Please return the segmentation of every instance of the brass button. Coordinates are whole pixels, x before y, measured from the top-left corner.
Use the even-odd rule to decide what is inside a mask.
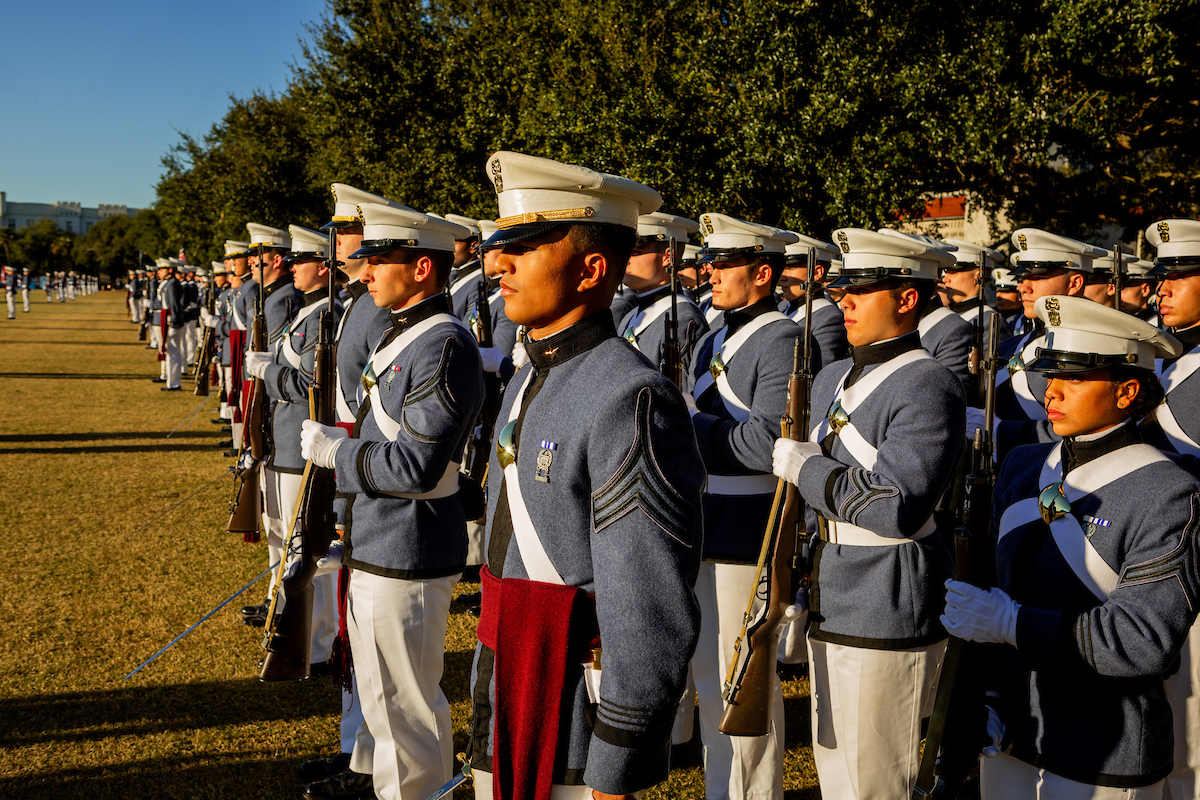
[[[501,431],[497,439],[497,456],[499,464],[502,470],[517,460],[517,442],[515,438],[516,419],[507,423]]]
[[[828,420],[832,431],[835,435],[839,435],[841,431],[849,422],[849,416],[843,407],[840,399],[835,401],[828,414]]]
[[[1071,510],[1071,506],[1063,491],[1063,483],[1060,481],[1044,488],[1038,498],[1038,506],[1043,521],[1048,525],[1068,514]]]

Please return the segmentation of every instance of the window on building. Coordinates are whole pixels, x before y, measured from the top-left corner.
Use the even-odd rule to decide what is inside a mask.
[[[17,226],[16,224],[16,220],[15,219],[11,219],[9,220],[8,221],[8,228],[11,229],[15,230]]]
[[[66,228],[67,232],[73,232],[73,222],[68,220],[66,223]]]

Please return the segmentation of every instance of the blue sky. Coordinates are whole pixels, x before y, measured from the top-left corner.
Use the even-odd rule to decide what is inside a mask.
[[[317,20],[326,6],[324,0],[201,0],[197,2],[122,0],[110,3],[69,1],[5,3],[0,20],[0,158],[0,189],[14,202],[78,201],[91,208],[103,202],[143,208],[153,202],[162,158],[183,131],[202,136],[226,112],[229,95],[247,96],[256,89],[284,91],[290,75],[289,65],[299,58],[305,23]]]

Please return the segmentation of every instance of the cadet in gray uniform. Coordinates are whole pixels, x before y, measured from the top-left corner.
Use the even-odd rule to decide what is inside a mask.
[[[939,281],[938,292],[943,305],[951,310],[973,326],[981,326],[983,335],[983,346],[986,352],[989,347],[990,317],[1000,312],[986,303],[986,293],[982,302],[979,293],[979,282],[996,267],[1005,263],[1003,255],[994,249],[957,239],[948,239],[944,242],[957,248],[952,252],[957,262],[943,270]],[[1002,317],[1000,324],[1000,337],[997,343],[1011,337],[1012,333]]]
[[[785,246],[798,238],[791,232],[708,212],[699,221],[706,242],[699,261],[712,267],[712,305],[723,312],[723,324],[699,342],[692,359],[688,387],[694,399],[692,421],[708,478],[704,499],[704,555],[695,589],[701,608],[701,634],[691,668],[699,705],[701,736],[704,744],[705,792],[708,799],[782,797],[782,769],[784,745],[782,688],[777,679],[772,687],[771,731],[765,737],[730,737],[717,731],[724,710],[723,681],[747,603],[754,586],[755,567],[776,484],[768,457],[783,414],[796,339],[803,330],[777,309],[773,291],[782,272]]]
[[[251,362],[255,359],[260,378],[278,349],[292,321],[304,306],[303,294],[292,283],[290,271],[283,259],[291,248],[290,236],[287,231],[255,223],[247,223],[251,244],[250,266],[263,291],[263,305],[267,334],[267,351],[252,357],[248,349],[244,356],[247,381],[256,375],[251,370]],[[263,527],[267,534],[269,565],[281,559],[295,497],[299,491],[303,462],[299,454],[299,441],[285,437],[269,443],[266,461],[259,473],[261,477]],[[274,408],[277,402],[264,403],[264,414],[268,420],[268,430],[275,434]],[[245,615],[265,620],[265,607],[260,615]],[[274,592],[275,583],[271,582],[269,591]],[[262,255],[260,263],[259,248],[260,243]]]
[[[8,314],[8,319],[15,319],[15,297],[17,289],[18,279],[15,270],[10,266],[3,266],[3,279],[5,290]]]
[[[616,333],[609,306],[634,241],[638,216],[655,211],[662,200],[654,190],[624,178],[517,153],[499,152],[490,158],[486,172],[498,190],[499,231],[484,244],[501,248],[501,284],[512,320],[529,328],[529,364],[514,376],[500,413],[498,447],[488,472],[488,552],[472,692],[474,701],[468,748],[477,797],[627,798],[668,777],[671,727],[700,623],[693,587],[701,550],[701,464],[679,391]],[[524,224],[526,211],[545,221]]]
[[[1041,327],[1033,308],[1038,297],[1053,295],[1081,296],[1094,259],[1102,256],[1107,251],[1072,239],[1032,228],[1022,228],[1012,233],[1012,243],[1017,247],[1015,272],[1025,315],[1033,326],[1026,334],[1001,342],[998,353],[1007,364],[997,373],[995,416],[995,448],[997,464],[1001,462],[1013,448],[1022,444],[1057,440],[1046,417],[1043,403],[1045,380],[1041,373],[1028,373],[1023,366],[1036,357],[1036,349],[1044,344]],[[969,416],[967,433],[969,440],[982,421],[982,414],[972,411]]]
[[[353,257],[368,259],[363,278],[377,305],[391,309],[392,330],[376,344],[364,373],[355,436],[347,438],[344,428],[305,422],[304,455],[316,465],[336,469],[339,490],[353,495],[347,512],[354,522],[345,533],[345,563],[352,568],[347,599],[349,632],[363,715],[375,742],[368,773],[343,772],[328,781],[344,797],[355,791],[384,800],[426,797],[451,777],[453,744],[449,704],[439,686],[452,590],[462,571],[466,552],[465,520],[458,492],[458,462],[481,406],[482,376],[477,348],[469,332],[450,313],[444,290],[460,225],[402,207],[362,203],[363,241]]]
[[[230,403],[234,406],[232,448],[240,454],[244,439],[243,420],[247,381],[243,366],[250,330],[254,317],[258,294],[261,289],[260,282],[254,278],[254,273],[249,266],[249,242],[233,260],[234,274],[240,277],[241,282],[231,303],[231,323],[229,327],[231,348],[231,384],[236,392],[236,403]],[[230,248],[243,243],[226,241],[227,259]]]
[[[830,263],[838,254],[837,248],[826,242],[796,233],[798,241],[787,246],[785,254],[785,266],[779,282],[780,295],[779,310],[799,325],[804,326],[807,305],[805,295],[808,277],[808,260],[810,249],[814,252],[816,288],[812,304],[813,316],[812,334],[820,355],[820,363],[828,364],[846,357],[850,353],[840,309],[824,295],[823,286]]]
[[[933,512],[948,484],[964,444],[957,424],[965,420],[965,394],[960,380],[922,347],[918,327],[924,305],[935,296],[938,270],[953,263],[953,256],[935,244],[859,229],[838,229],[833,235],[843,254],[843,267],[826,289],[843,310],[853,358],[827,366],[814,381],[811,403],[813,427],[806,442],[778,439],[774,452],[774,473],[797,485],[808,507],[807,528],[816,538],[813,548],[809,641],[813,750],[824,797],[908,799],[918,771],[921,719],[930,713],[946,636],[938,620],[952,563]]]
[[[1158,279],[1158,309],[1163,323],[1183,345],[1180,354],[1159,359],[1154,369],[1165,392],[1165,401],[1143,424],[1143,436],[1194,476],[1200,477],[1200,354],[1200,221],[1171,219],[1157,222],[1146,229],[1146,240],[1158,250],[1151,277]],[[1164,784],[1164,798],[1193,800],[1196,789],[1195,771],[1200,768],[1200,721],[1197,708],[1200,703],[1200,655],[1195,648],[1200,636],[1194,625],[1183,652],[1179,670],[1167,679],[1168,695],[1174,715],[1175,754],[1173,771]]]
[[[351,258],[361,246],[363,228],[358,206],[372,203],[401,207],[398,203],[345,184],[333,183],[331,189],[335,205],[331,220],[321,230],[335,229],[336,258],[347,281],[345,286],[347,297],[336,333],[337,380],[335,405],[340,426],[352,431],[359,409],[359,388],[362,376],[375,346],[392,327],[388,308],[376,304],[362,279],[367,263],[363,257]],[[355,786],[365,784],[360,775],[370,775],[374,756],[374,740],[364,721],[357,678],[353,677],[351,691],[343,690],[340,729],[340,750],[337,756],[305,762],[300,769],[301,778],[308,786],[305,791],[307,797],[338,797],[355,792]],[[346,590],[341,587],[350,579],[350,570],[342,564],[349,523],[346,513],[346,498],[340,497],[335,503],[340,541],[333,543],[326,567],[341,566],[338,577],[339,595]],[[339,778],[339,774],[348,770],[352,773]]]
[[[661,368],[663,344],[666,336],[666,324],[672,308],[670,269],[671,264],[670,243],[674,240],[677,253],[681,253],[689,235],[699,229],[697,223],[685,218],[660,212],[639,217],[637,241],[626,268],[624,282],[632,291],[633,308],[617,324],[617,332],[650,360],[651,364]],[[680,347],[683,375],[687,373],[692,351],[701,337],[708,329],[707,320],[686,291],[681,286],[674,302],[678,316],[677,335]]]
[[[166,384],[161,391],[180,391],[182,374],[184,363],[184,329],[187,323],[186,314],[187,296],[179,277],[180,273],[175,270],[175,262],[163,273],[167,276],[159,286],[161,313],[167,313],[167,330],[166,356],[163,367],[165,374],[160,373]]]
[[[305,462],[300,452],[300,438],[303,422],[309,418],[308,388],[312,385],[320,326],[320,313],[328,307],[331,279],[326,263],[328,256],[327,235],[291,224],[288,233],[292,249],[283,261],[291,271],[291,289],[302,297],[302,304],[266,353],[247,352],[245,365],[248,376],[263,379],[267,396],[272,399],[270,456],[265,466],[274,482],[274,491],[268,490],[264,497],[275,496],[275,505],[282,516],[269,515],[268,534],[275,532],[286,542],[293,511],[299,498]],[[320,664],[329,661],[338,626],[335,580],[331,574],[321,574],[312,578],[313,596],[311,635],[311,663]],[[275,298],[284,297],[287,287],[280,291],[269,287],[267,296],[270,307],[276,307]],[[334,299],[334,326],[341,317],[341,304]]]
[[[996,485],[997,588],[986,590],[950,581],[944,622],[949,632],[968,640],[1006,645],[994,663],[987,731],[991,740],[980,768],[983,799],[1060,798],[1067,800],[1160,798],[1172,763],[1172,716],[1163,679],[1174,667],[1198,609],[1197,528],[1200,523],[1200,483],[1153,447],[1142,443],[1134,422],[1159,404],[1163,393],[1153,373],[1156,358],[1177,356],[1180,344],[1153,326],[1081,297],[1047,296],[1036,300],[1035,311],[1045,326],[1045,344],[1027,368],[1047,374],[1046,407],[1060,441],[1021,447],[1005,462]],[[1154,514],[1145,514],[1146,497],[1154,497]]]
[[[31,285],[33,278],[28,267],[24,267],[22,271],[20,286],[23,303],[23,310],[26,314],[31,310],[30,295]]]
[[[1150,274],[1155,266],[1153,262],[1140,259],[1127,263],[1122,288],[1120,310],[1133,315],[1158,327],[1163,326],[1155,305],[1157,301],[1155,295],[1157,279]]]

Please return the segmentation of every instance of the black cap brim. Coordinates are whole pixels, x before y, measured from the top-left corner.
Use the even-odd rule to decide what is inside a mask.
[[[1140,365],[1135,362],[1129,362],[1126,355],[1109,355],[1050,350],[1037,347],[1035,360],[1026,366],[1026,371],[1050,374],[1062,374],[1079,375],[1120,366],[1142,367],[1152,369],[1154,365]]]
[[[319,231],[325,231],[333,229],[338,229],[352,227],[361,227],[362,223],[360,222],[334,221],[330,221],[319,227]]]
[[[494,249],[540,236],[562,225],[571,223],[547,221],[515,226],[497,230],[494,234],[481,244],[481,249]]]
[[[382,255],[406,247],[391,240],[371,240],[362,242],[359,249],[346,258],[353,259],[359,259]]]

